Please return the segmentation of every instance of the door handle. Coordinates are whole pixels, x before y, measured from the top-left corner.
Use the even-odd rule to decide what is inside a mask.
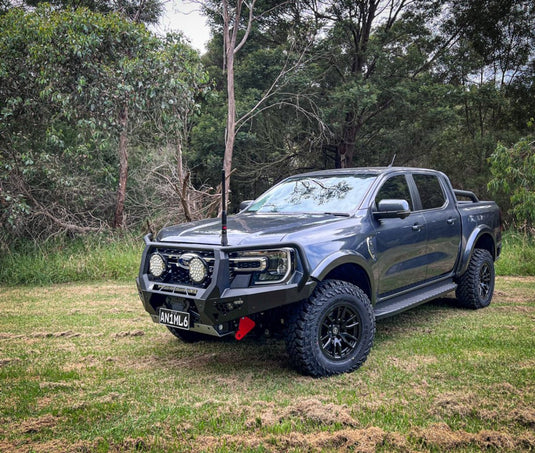
[[[412,226],[412,230],[415,231],[419,232],[420,231],[423,229],[423,225],[417,223]]]
[[[455,223],[455,218],[449,218],[447,221],[448,224],[450,225],[454,225]]]

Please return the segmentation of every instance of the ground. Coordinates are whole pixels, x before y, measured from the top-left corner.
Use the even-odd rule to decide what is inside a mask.
[[[535,450],[535,278],[498,278],[495,297],[490,307],[476,311],[457,308],[452,297],[442,299],[378,323],[376,340],[366,364],[354,373],[322,379],[303,377],[292,368],[281,340],[245,338],[242,342],[213,340],[190,345],[179,342],[164,327],[154,324],[143,309],[133,284],[102,283],[32,287],[0,287],[0,451],[265,451],[478,451],[482,449],[514,451]]]

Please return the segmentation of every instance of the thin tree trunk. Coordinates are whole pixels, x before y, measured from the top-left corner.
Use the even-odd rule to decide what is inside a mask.
[[[228,105],[227,122],[225,142],[225,151],[223,167],[226,175],[227,201],[232,167],[233,150],[235,139],[236,117],[235,92],[234,85],[234,50],[232,46],[226,50],[227,54],[226,62],[227,78],[227,87]]]
[[[126,190],[128,175],[128,138],[127,134],[128,124],[128,106],[125,105],[120,114],[119,123],[120,121],[121,131],[119,139],[119,184],[118,188],[114,222],[113,227],[116,228],[124,228],[124,209],[126,194]]]

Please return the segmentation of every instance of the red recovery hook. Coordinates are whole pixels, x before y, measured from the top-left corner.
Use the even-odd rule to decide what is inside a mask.
[[[251,319],[247,317],[242,317],[240,320],[238,329],[235,334],[235,338],[238,340],[242,340],[255,326],[255,322]]]

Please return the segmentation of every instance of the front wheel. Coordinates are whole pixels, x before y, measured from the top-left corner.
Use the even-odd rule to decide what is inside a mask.
[[[494,262],[491,253],[484,249],[475,249],[472,256],[467,271],[459,278],[456,296],[460,304],[466,308],[477,309],[487,307],[490,303],[493,295],[495,280]]]
[[[290,358],[300,371],[316,377],[339,374],[353,371],[362,365],[366,359],[372,346],[375,333],[375,318],[373,309],[367,296],[359,287],[343,281],[328,280],[319,284],[311,298],[297,305],[289,321],[286,343]]]

